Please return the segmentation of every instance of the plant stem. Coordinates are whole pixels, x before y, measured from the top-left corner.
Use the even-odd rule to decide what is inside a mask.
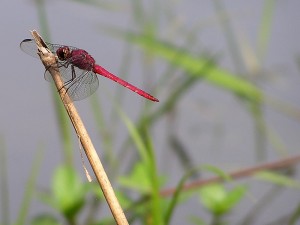
[[[236,179],[246,177],[254,174],[255,173],[266,170],[278,170],[287,168],[291,167],[300,162],[300,154],[293,156],[287,158],[281,159],[277,161],[265,163],[251,167],[246,168],[231,172],[228,173],[231,178]],[[221,182],[225,180],[223,178],[219,176],[215,176],[215,177],[199,180],[194,181],[188,184],[184,185],[184,190],[188,190],[195,189],[210,183],[212,183]],[[169,189],[165,189],[160,192],[161,196],[169,196],[174,194],[176,190],[176,189],[171,188]]]

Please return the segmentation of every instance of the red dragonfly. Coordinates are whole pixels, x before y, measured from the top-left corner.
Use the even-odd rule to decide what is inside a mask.
[[[158,102],[159,100],[146,92],[140,89],[120,78],[109,72],[101,66],[97,65],[93,57],[86,51],[75,47],[48,43],[46,41],[46,44],[53,54],[57,55],[59,70],[63,80],[65,89],[66,89],[69,96],[73,101],[76,101],[84,99],[93,94],[97,89],[99,85],[98,77],[96,74],[106,77],[114,81],[136,93],[143,97],[155,102]],[[24,39],[20,44],[20,48],[26,53],[34,57],[38,57],[37,53],[38,51],[35,43],[33,39]],[[47,81],[53,81],[50,73],[46,69],[44,76]]]

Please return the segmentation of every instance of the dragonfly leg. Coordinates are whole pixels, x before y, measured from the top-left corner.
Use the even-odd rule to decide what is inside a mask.
[[[64,82],[64,86],[68,86],[70,84],[75,80],[76,76],[74,66],[71,66],[71,72],[72,70],[71,75],[71,79],[68,80]]]
[[[73,84],[74,86],[74,81],[76,77],[75,70],[73,65],[71,65],[72,75],[71,79],[63,83],[65,84],[58,90],[58,92],[62,92],[60,91],[64,88],[65,89],[65,93],[67,93],[69,89]],[[62,66],[66,67],[63,65],[62,65]]]

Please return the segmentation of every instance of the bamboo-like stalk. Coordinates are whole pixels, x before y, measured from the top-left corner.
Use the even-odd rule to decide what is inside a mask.
[[[52,76],[61,98],[75,130],[79,139],[88,159],[97,179],[116,222],[119,225],[127,225],[128,222],[122,209],[117,199],[113,189],[104,169],[101,162],[99,157],[96,151],[81,119],[73,103],[67,94],[63,84],[59,70],[55,67],[56,63],[56,59],[54,55],[48,50],[46,45],[38,33],[34,29],[31,33],[37,45],[39,53],[37,53],[45,67]]]

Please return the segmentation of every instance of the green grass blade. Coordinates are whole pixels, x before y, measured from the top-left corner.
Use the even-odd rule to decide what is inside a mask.
[[[136,146],[142,161],[147,174],[150,178],[151,182],[151,210],[152,214],[153,224],[159,224],[157,225],[163,224],[163,220],[161,211],[160,186],[159,178],[156,166],[155,156],[151,139],[148,133],[145,129],[140,133],[139,129],[138,129],[126,115],[123,111],[116,106],[117,111],[125,124],[126,125],[132,139]],[[141,137],[141,133],[142,133],[146,136]],[[144,124],[143,127],[147,127],[147,124]]]
[[[64,151],[64,155],[65,163],[69,165],[73,165],[73,150],[71,134],[70,129],[70,125],[68,117],[62,104],[58,94],[56,88],[53,84],[51,89],[54,101],[55,110],[58,121],[58,123],[59,129]],[[47,17],[47,12],[45,6],[45,1],[43,0],[35,0],[38,16],[39,24],[39,28],[40,26],[42,36],[47,40],[45,41],[50,41],[50,31],[48,22]]]
[[[113,150],[112,151],[113,145],[113,138],[111,134],[111,131],[110,126],[107,126],[105,120],[102,107],[98,98],[97,95],[93,95],[88,99],[90,99],[90,103],[92,111],[97,127],[102,138],[104,152],[105,152],[104,158],[107,163],[108,161],[108,164],[113,164],[114,159]]]
[[[264,9],[263,7],[262,16],[263,16],[260,24],[258,40],[258,56],[261,61],[266,53],[266,52],[271,33],[271,28],[273,20],[273,15],[275,10],[276,2],[278,1],[274,0],[265,0]]]
[[[284,186],[284,187],[300,189],[300,183],[297,179],[293,179],[289,177],[286,175],[284,175],[270,171],[262,171],[255,174],[254,177],[259,179],[262,180],[273,183],[280,186]]]
[[[149,157],[148,155],[146,146],[138,130],[132,122],[122,110],[115,105],[116,107],[116,109],[119,115],[125,124],[129,132],[131,137],[135,144],[141,158],[143,162],[149,165]]]
[[[157,110],[149,116],[148,120],[150,124],[154,122],[155,120],[159,118],[167,112],[171,111],[174,107],[178,101],[180,97],[194,85],[197,83],[198,78],[196,77],[186,77],[182,83],[181,82],[180,86],[172,91],[169,96],[166,100],[163,105],[160,106],[158,110]]]
[[[162,204],[163,199],[161,199],[160,192],[160,186],[159,177],[156,164],[157,165],[155,157],[153,143],[150,136],[148,131],[145,131],[146,137],[146,142],[149,155],[150,163],[149,174],[151,178],[152,184],[152,200],[151,205],[152,203],[152,208],[153,224],[163,225],[163,215],[162,210],[163,212]]]
[[[113,3],[109,1],[90,0],[83,0],[85,1],[79,0],[70,0],[72,3],[72,1],[76,3],[84,4],[92,7],[96,7],[106,10],[114,11],[118,11],[120,10],[125,6],[119,3]]]
[[[6,151],[4,142],[3,137],[0,137],[0,149],[1,147],[0,154],[1,154],[0,157],[0,188],[1,194],[0,192],[1,198],[1,217],[2,219],[1,224],[10,224],[10,220],[9,205],[9,192],[7,176],[8,176],[7,169],[6,158]]]
[[[300,202],[296,207],[296,208],[292,214],[292,215],[289,221],[288,225],[296,225],[297,223],[298,221],[299,223],[300,217]]]
[[[125,39],[130,42],[135,44],[146,50],[146,51],[164,59],[173,65],[183,70],[190,76],[203,77],[207,81],[215,85],[231,92],[239,96],[255,102],[260,102],[263,96],[262,92],[255,86],[247,80],[237,76],[226,70],[217,66],[215,63],[211,62],[211,68],[205,74],[201,72],[207,64],[209,57],[205,56],[194,56],[184,49],[175,46],[169,43],[161,41],[150,36],[145,35],[141,34],[137,34],[116,29],[109,29],[105,29],[112,34]]]
[[[38,176],[38,172],[40,171],[40,167],[42,162],[42,155],[43,151],[39,150],[35,157],[30,174],[30,177],[29,177],[25,188],[23,200],[22,201],[20,210],[15,223],[13,224],[16,225],[21,225],[25,224],[26,218],[27,218],[30,206],[30,203],[32,200],[35,188],[37,176]]]
[[[188,178],[190,178],[194,173],[198,171],[198,169],[193,169],[189,171],[181,178],[181,179],[177,186],[173,195],[170,203],[166,211],[165,216],[165,220],[164,218],[165,225],[166,225],[170,224],[171,218],[173,214],[177,204],[179,201],[180,194],[181,194],[184,189],[184,185]]]
[[[187,74],[191,76],[203,77],[205,79],[209,82],[215,85],[223,88],[232,92],[237,95],[256,102],[260,101],[262,97],[262,92],[252,84],[246,80],[234,75],[228,71],[217,66],[218,65],[213,64],[206,74],[199,73],[206,65],[208,60],[207,57],[199,57],[191,55],[191,54],[183,49],[178,48],[172,45],[155,39],[148,36],[141,35],[137,35],[132,33],[126,33],[125,37],[127,40],[140,46],[146,50],[154,54],[163,58],[174,65],[186,71]]]
[[[226,10],[225,3],[221,0],[214,0],[213,2],[217,17],[223,32],[223,34],[226,39],[229,50],[229,52],[233,61],[235,67],[238,72],[242,72],[244,69],[244,63],[242,59],[241,54],[237,45],[238,42],[236,36],[235,37],[235,32],[233,28],[232,23],[230,19],[230,15],[228,15]]]
[[[47,41],[50,41],[50,37],[49,26],[48,21],[46,15],[47,15],[47,11],[45,5],[45,0],[36,0],[34,1],[37,9],[39,24],[41,34],[45,37],[43,38],[47,38],[46,42]]]

